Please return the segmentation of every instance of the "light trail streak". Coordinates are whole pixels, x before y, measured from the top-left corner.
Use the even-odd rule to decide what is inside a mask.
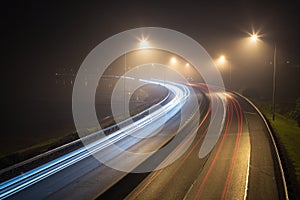
[[[232,119],[235,114],[237,118],[237,135],[233,152],[233,155],[231,159],[230,168],[227,175],[227,179],[225,180],[225,184],[222,195],[222,199],[226,198],[228,193],[227,193],[236,162],[239,148],[242,131],[242,124],[243,118],[242,109],[238,101],[230,95],[226,93],[222,93],[216,90],[216,94],[212,95],[211,104],[218,102],[216,107],[219,108],[221,104],[223,108],[227,110],[227,120],[225,130],[216,154],[204,178],[201,183],[199,188],[196,193],[194,199],[199,199],[209,176],[212,171],[222,149],[230,129],[232,125]],[[152,172],[152,174],[146,178],[126,199],[132,200],[137,198],[151,183],[154,179],[164,172],[164,169]],[[175,173],[181,168],[185,161],[189,158],[191,154],[200,143],[204,137],[206,133],[208,128],[206,129],[198,140],[189,150],[184,156],[183,160],[173,169],[171,175],[165,178],[164,184],[160,187],[166,187]],[[191,86],[199,87],[204,90],[207,89],[198,84],[195,84]],[[210,126],[214,120],[215,115],[219,110],[217,108],[213,117]],[[202,126],[203,120],[196,129],[195,132]],[[206,115],[207,116],[211,111],[211,105]],[[176,151],[180,150],[180,146],[175,150]],[[166,163],[166,160],[162,161]],[[213,100],[217,100],[216,102]],[[185,139],[188,140],[189,138]]]
[[[240,145],[240,140],[242,133],[242,110],[240,105],[239,102],[232,98],[229,98],[234,107],[235,112],[236,112],[238,123],[238,132],[234,149],[234,151],[231,162],[230,167],[226,181],[223,191],[222,195],[222,199],[226,199],[227,195],[228,187],[229,187],[233,172],[236,162],[238,153],[238,149]]]
[[[152,175],[144,181],[142,185],[139,186],[129,198],[129,200],[135,199],[155,178],[163,172],[163,169],[159,170],[158,170],[152,173]],[[179,150],[180,151],[184,144],[189,142],[189,140],[193,138],[192,135],[196,134],[198,130],[202,125],[207,118],[210,112],[210,110],[209,110],[199,125],[198,125],[193,134],[189,135],[191,136],[187,138],[183,142],[179,147],[180,148],[176,148],[174,153],[176,154]],[[175,174],[183,164],[186,159],[187,159],[198,144],[200,143],[208,128],[207,128],[203,135],[192,148],[184,158],[184,159],[176,169],[176,170],[172,173]],[[169,157],[167,157],[167,159],[163,161],[163,163],[167,163],[167,162],[172,159]],[[164,186],[166,186],[165,184]],[[170,177],[171,179],[171,176]]]
[[[133,193],[133,194],[128,197],[127,196],[128,200],[132,200],[137,198],[137,197],[153,180],[164,171],[162,169],[154,172],[152,172],[151,176],[146,179],[141,185],[139,185]],[[201,136],[197,141],[189,150],[182,160],[173,172],[172,174],[176,174],[176,173],[183,165],[185,161],[189,158],[191,154],[200,143],[203,139],[207,132],[209,127],[208,126]],[[204,123],[208,118],[212,110],[212,106],[210,105],[208,110],[206,113],[206,114],[192,134],[187,138],[183,142],[179,147],[175,149],[175,154],[183,148],[184,144],[184,143],[188,143],[188,140],[190,140],[192,135],[197,134],[197,132],[199,129]],[[210,121],[210,125],[211,125],[215,118],[218,112],[219,104],[217,104],[217,108],[213,115],[212,121]],[[166,157],[168,158],[162,162],[168,162],[168,159],[170,159],[170,157]],[[168,176],[169,178],[167,182],[168,182],[170,181],[172,176]],[[163,187],[167,185],[167,183],[163,185],[161,186]],[[214,98],[211,100],[214,101]],[[211,105],[213,103],[212,101]]]
[[[168,82],[163,83],[157,80],[153,81],[145,80],[140,80],[148,83],[157,84],[161,85],[165,87],[174,94],[174,98],[169,102],[160,108],[139,120],[122,128],[111,134],[93,142],[85,146],[65,155],[27,172],[23,174],[6,181],[0,184],[0,199],[4,199],[46,178],[88,157],[97,152],[98,152],[130,135],[146,126],[150,124],[157,119],[166,115],[168,120],[174,116],[182,107],[185,103],[190,94],[189,89],[185,86],[181,84]],[[148,111],[154,107],[152,106]]]
[[[216,163],[217,159],[218,158],[224,143],[229,131],[229,129],[232,119],[232,115],[228,106],[227,107],[227,113],[228,118],[225,129],[223,136],[219,145],[215,156],[205,176],[202,181],[194,198],[194,200],[196,200],[200,198],[201,194],[206,183],[208,179],[208,178],[212,171]],[[228,102],[225,103],[228,105]]]
[[[228,190],[236,162],[238,153],[238,150],[240,145],[240,141],[242,133],[242,109],[238,101],[229,95],[226,94],[227,98],[226,99],[228,117],[223,137],[219,146],[216,154],[205,176],[200,185],[194,198],[195,199],[199,199],[206,183],[209,176],[212,171],[217,160],[220,152],[223,147],[223,145],[228,133],[232,122],[232,118],[234,113],[236,114],[238,124],[237,131],[237,135],[233,152],[233,157],[232,155],[230,166],[225,183],[222,194],[221,199],[226,199],[228,194]],[[232,110],[236,112],[231,112],[230,106],[232,106]]]

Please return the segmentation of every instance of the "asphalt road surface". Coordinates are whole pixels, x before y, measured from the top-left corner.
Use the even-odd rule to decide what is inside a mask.
[[[125,180],[97,198],[102,199],[177,199],[286,199],[285,191],[275,151],[269,131],[264,121],[254,107],[241,97],[231,93],[227,93],[226,110],[227,108],[226,122],[221,137],[211,153],[200,160],[198,154],[206,133],[208,124],[214,123],[210,121],[202,123],[197,132],[197,136],[190,148],[181,158],[171,165],[163,169],[147,174],[145,178],[133,187],[127,186],[127,194],[124,190],[124,186],[135,179],[129,176],[127,181]],[[218,96],[211,96],[210,101],[222,105]]]

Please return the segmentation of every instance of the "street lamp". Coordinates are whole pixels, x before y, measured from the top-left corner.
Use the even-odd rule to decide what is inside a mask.
[[[223,55],[221,55],[219,59],[219,63],[223,64],[225,61],[225,56]]]
[[[226,63],[227,63],[227,64],[229,68],[229,87],[227,88],[231,88],[231,67],[230,63],[229,63],[224,55],[221,55],[218,59],[217,61],[218,65],[223,67]]]
[[[146,38],[142,38],[141,40],[140,38],[139,45],[141,48],[145,48],[149,47],[149,43],[147,39]]]
[[[173,65],[177,63],[177,59],[174,57],[173,56],[170,60],[171,64],[173,64]]]
[[[273,104],[272,109],[273,107],[272,112],[272,118],[274,122],[275,119],[275,101],[276,85],[276,63],[277,65],[276,60],[277,60],[276,58],[277,54],[276,43],[274,45],[273,65],[273,87],[272,94],[273,92],[272,97],[272,106]]]
[[[273,79],[272,96],[272,119],[274,122],[275,118],[275,102],[276,86],[276,73],[277,61],[276,63],[277,59],[277,54],[276,43],[274,43],[273,61]],[[250,37],[251,41],[256,42],[258,39],[258,35],[256,34],[251,34]]]
[[[256,42],[258,39],[258,38],[257,34],[252,34],[250,38],[252,42]]]
[[[123,79],[124,83],[123,81],[124,98],[124,117],[126,117],[126,113],[125,106],[126,99],[127,93],[129,97],[130,96],[130,92],[127,92],[126,89],[126,79],[127,77],[125,76],[128,68],[127,67],[127,52],[125,48],[124,55],[124,70]],[[143,35],[141,39],[137,39],[139,40],[138,44],[141,49],[148,48],[149,46],[149,42],[147,37],[146,39]]]

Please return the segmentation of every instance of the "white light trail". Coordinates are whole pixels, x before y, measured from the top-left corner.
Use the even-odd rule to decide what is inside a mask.
[[[153,84],[158,84],[163,86],[167,88],[170,92],[174,94],[174,98],[167,103],[148,115],[140,119],[135,122],[124,127],[105,137],[99,139],[85,146],[65,155],[58,158],[45,164],[4,182],[0,184],[0,199],[4,199],[46,178],[94,154],[119,141],[129,135],[135,136],[137,135],[133,135],[135,132],[149,125],[158,119],[165,116],[167,121],[168,120],[178,113],[182,107],[185,103],[190,94],[189,89],[184,85],[171,82],[164,82],[157,80],[149,81],[151,80],[139,80],[141,81]],[[153,106],[146,110],[154,109],[157,105],[163,102],[159,102],[159,103]],[[165,98],[163,101],[165,102],[169,98]],[[156,132],[155,128],[153,131]]]

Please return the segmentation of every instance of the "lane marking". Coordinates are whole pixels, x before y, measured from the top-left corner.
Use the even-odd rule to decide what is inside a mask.
[[[250,161],[250,155],[251,149],[249,151],[248,158],[247,167],[246,182],[245,186],[244,199],[245,200],[247,199],[248,190],[249,176]],[[250,146],[249,144],[249,148],[251,148],[251,144]]]
[[[247,198],[248,190],[249,178],[250,164],[251,148],[251,143],[249,146],[249,152],[248,156],[247,169],[246,180],[245,187],[244,196],[244,200],[248,199]],[[243,118],[245,118],[246,126],[248,130],[247,129],[249,136],[249,143],[250,141],[249,126],[248,120],[246,116]],[[243,112],[247,114],[249,113]]]

